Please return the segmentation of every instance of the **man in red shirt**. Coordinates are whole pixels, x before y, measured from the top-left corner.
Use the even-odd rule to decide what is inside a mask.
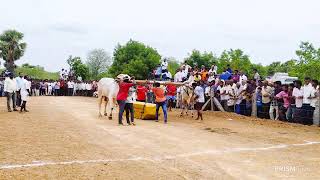
[[[128,96],[129,88],[135,85],[135,82],[134,77],[132,77],[133,83],[129,81],[129,79],[130,78],[126,77],[122,80],[124,81],[120,81],[119,86],[119,91],[117,96],[117,100],[119,107],[119,114],[118,118],[119,122],[118,121],[119,125],[123,125],[122,120],[123,113],[125,109],[126,101]]]
[[[166,88],[167,93],[166,94],[166,98],[168,102],[168,107],[170,112],[172,108],[175,100],[176,100],[176,95],[177,89],[175,85],[169,84],[168,84]]]
[[[147,87],[142,85],[138,85],[137,88],[137,101],[142,102],[146,102],[146,95],[148,91]]]

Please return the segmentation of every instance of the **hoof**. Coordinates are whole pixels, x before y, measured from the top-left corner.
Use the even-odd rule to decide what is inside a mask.
[[[109,116],[108,119],[111,120],[112,120],[112,116]]]
[[[104,116],[107,116],[107,113],[105,113]]]

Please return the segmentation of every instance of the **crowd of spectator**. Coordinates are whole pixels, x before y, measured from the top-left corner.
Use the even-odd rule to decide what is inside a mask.
[[[253,116],[266,119],[278,120],[304,124],[306,125],[319,124],[319,84],[317,80],[306,77],[303,82],[299,80],[289,84],[283,84],[279,81],[274,82],[265,80],[261,78],[257,70],[253,69],[254,74],[250,77],[240,70],[233,70],[228,64],[220,75],[218,72],[218,68],[216,64],[214,64],[210,67],[201,66],[200,68],[196,66],[192,67],[185,63],[176,71],[176,74],[171,78],[175,82],[183,82],[191,87],[193,83],[201,82],[201,86],[204,90],[206,100],[209,100],[211,96],[217,99],[225,111],[232,112],[247,116]],[[162,77],[167,71],[167,67],[163,70],[159,70],[164,67],[162,63],[153,73],[153,77],[158,80],[166,80],[170,79],[166,75]],[[179,98],[182,88],[178,88],[175,93],[174,104],[179,107]],[[167,86],[167,92],[171,98],[172,96],[172,91],[171,93]],[[214,109],[218,110],[219,103]],[[211,106],[209,102],[207,106]],[[139,95],[139,90],[136,91]]]

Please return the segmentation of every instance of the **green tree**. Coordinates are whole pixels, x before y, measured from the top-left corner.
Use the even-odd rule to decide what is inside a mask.
[[[75,57],[69,56],[68,60],[67,58],[67,63],[69,64],[70,68],[74,73],[75,76],[78,77],[80,76],[83,80],[85,80],[89,79],[89,69],[86,65],[82,63],[82,61],[80,57]]]
[[[311,77],[312,78],[320,79],[320,48],[316,49],[311,43],[307,42],[301,42],[301,43],[298,50],[297,49],[296,54],[298,57],[297,63],[297,67],[294,72],[300,79],[302,79],[307,76]]]
[[[119,74],[123,73],[128,74],[134,76],[138,79],[146,79],[151,71],[160,63],[161,56],[154,48],[147,46],[137,41],[129,40],[124,46],[118,45],[115,49],[113,54],[114,58],[112,65],[109,69],[109,73],[113,76],[117,76]]]
[[[221,67],[219,71],[220,73],[224,71],[227,65],[230,64],[231,68],[234,70],[240,70],[249,75],[249,74],[252,73],[251,67],[252,69],[252,64],[250,60],[248,55],[244,54],[244,53],[242,50],[238,49],[235,50],[231,49],[228,51],[223,51],[220,57],[219,56],[218,66]]]
[[[88,53],[87,60],[86,64],[89,69],[91,79],[97,79],[98,74],[105,72],[109,66],[110,66],[112,61],[110,56],[108,54],[104,49],[94,49]]]
[[[180,65],[180,64],[175,58],[171,57],[169,58],[168,59],[168,70],[172,75],[173,77],[175,74],[177,69],[179,69]]]
[[[193,50],[189,55],[186,59],[185,57],[185,62],[190,65],[193,66],[198,65],[196,66],[201,67],[203,65],[207,67],[208,69],[212,64],[213,62],[217,60],[217,59],[213,54],[212,52],[206,52],[202,53],[198,50]]]
[[[0,36],[0,58],[2,58],[5,62],[4,66],[5,66],[8,71],[14,72],[15,65],[14,62],[15,61],[19,59],[23,56],[26,49],[26,43],[22,42],[21,42],[24,36],[23,33],[19,32],[15,30],[8,30],[3,32]]]

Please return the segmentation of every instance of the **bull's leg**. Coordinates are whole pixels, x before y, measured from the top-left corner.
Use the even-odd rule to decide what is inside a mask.
[[[112,101],[110,98],[110,103],[111,111],[108,118],[110,119],[108,120],[112,120],[112,114],[114,107],[116,104],[116,98],[112,98]]]
[[[99,97],[99,104],[98,102],[99,106],[98,109],[99,107],[99,117],[102,117],[101,110],[102,101],[102,97]]]
[[[184,109],[186,109],[186,113],[185,111],[186,115],[187,116],[188,116],[189,104],[186,102],[185,106],[184,104]]]
[[[190,103],[192,104],[189,106],[191,106],[190,108],[191,114],[192,119],[193,118],[194,112],[194,103]]]
[[[106,111],[108,103],[108,99],[109,98],[105,97],[105,101],[104,112],[104,116],[107,116],[107,109]]]
[[[184,113],[185,106],[182,104],[181,105],[181,112],[180,117],[183,117]]]

